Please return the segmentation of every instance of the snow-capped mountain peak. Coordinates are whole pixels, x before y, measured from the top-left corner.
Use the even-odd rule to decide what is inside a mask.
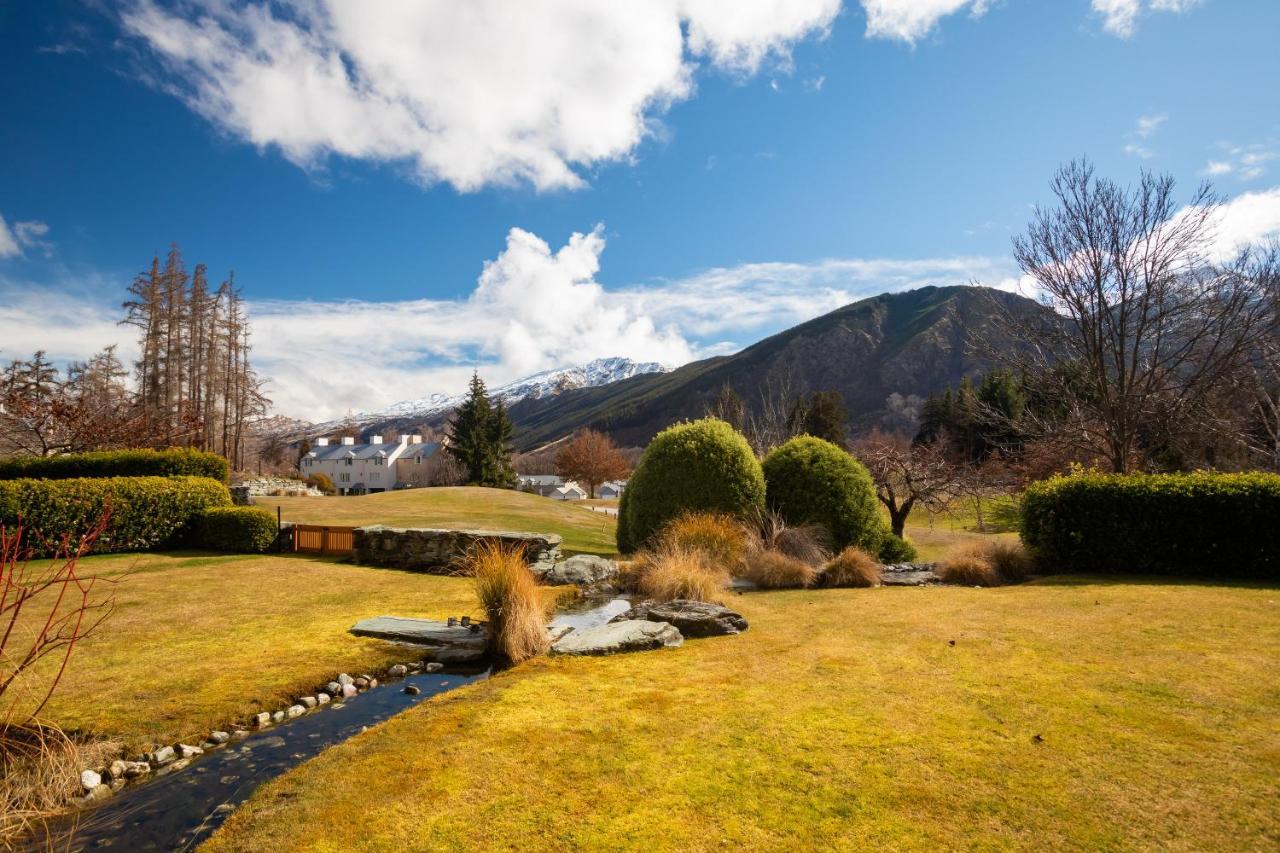
[[[501,400],[507,407],[525,399],[536,399],[554,395],[577,388],[595,387],[643,374],[668,371],[668,367],[656,362],[638,362],[622,357],[610,357],[593,360],[585,364],[547,370],[498,386],[488,388],[491,400]],[[358,413],[351,417],[358,423],[411,417],[426,418],[443,414],[455,408],[464,401],[466,394],[448,394],[436,392],[420,398],[401,401],[378,410]]]

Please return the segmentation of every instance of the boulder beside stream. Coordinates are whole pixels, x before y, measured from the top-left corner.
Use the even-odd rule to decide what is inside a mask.
[[[677,647],[683,644],[683,636],[675,626],[664,622],[653,622],[645,620],[625,620],[578,631],[572,631],[555,642],[550,649],[554,655],[608,655],[620,653]]]

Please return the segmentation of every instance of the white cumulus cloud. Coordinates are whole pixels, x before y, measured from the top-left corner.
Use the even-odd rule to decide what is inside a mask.
[[[48,254],[52,247],[43,239],[50,229],[45,223],[38,221],[23,221],[15,222],[11,229],[2,216],[0,216],[0,259],[21,256],[26,249],[35,248]]]
[[[968,10],[973,17],[981,17],[989,7],[989,0],[861,0],[867,20],[866,33],[868,37],[881,37],[901,40],[912,44],[930,33],[942,18],[963,10]]]
[[[668,105],[693,95],[695,73],[700,61],[733,74],[752,74],[771,57],[785,67],[793,43],[826,32],[839,10],[840,0],[647,0],[638,3],[566,0],[526,3],[497,0],[382,0],[375,9],[349,0],[238,4],[207,0],[175,10],[148,0],[134,0],[121,16],[124,30],[147,45],[164,67],[161,83],[216,126],[259,147],[274,147],[295,163],[313,167],[332,155],[376,161],[409,163],[422,183],[446,182],[465,192],[491,185],[529,184],[540,190],[582,186],[584,169],[630,156]]]
[[[1202,0],[1092,0],[1092,8],[1102,19],[1104,28],[1108,33],[1125,39],[1134,34],[1140,16],[1149,12],[1162,12],[1185,13],[1202,2]]]

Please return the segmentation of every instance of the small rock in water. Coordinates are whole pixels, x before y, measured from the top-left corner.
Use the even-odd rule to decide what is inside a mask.
[[[230,734],[223,731],[212,731],[209,736],[210,741],[217,744],[226,744],[230,739]]]
[[[414,685],[408,685],[404,687],[403,692],[410,695],[417,695],[421,693],[421,689]]]
[[[358,688],[367,688],[369,684],[369,679],[363,676],[359,676],[354,681],[354,685]]]
[[[262,712],[255,715],[253,719],[253,723],[256,728],[264,728],[272,723],[272,716],[270,712]]]
[[[341,692],[343,697],[350,697],[355,695],[359,691],[353,683],[342,685]]]
[[[246,730],[242,729],[237,729],[231,733],[232,738],[238,740],[243,739],[248,737],[250,733]]]
[[[316,697],[310,696],[303,696],[298,699],[298,703],[308,709],[311,709],[316,707],[318,703]]]
[[[317,705],[323,705],[328,704],[331,700],[330,694],[322,692],[316,695]]]
[[[367,687],[371,689],[377,687],[379,683],[376,678],[370,678],[368,681]]]
[[[174,745],[174,750],[181,759],[190,759],[204,754],[204,750],[199,747],[179,743]]]
[[[442,671],[444,667],[443,663],[437,662],[430,662],[425,665],[425,671],[429,673],[434,673]]]
[[[342,685],[336,681],[331,681],[326,686],[326,691],[331,695],[335,695],[341,692]]]
[[[117,759],[110,764],[106,770],[105,776],[111,780],[117,780],[124,779],[129,765],[123,760]]]
[[[88,805],[102,800],[111,797],[113,793],[112,789],[107,785],[99,783],[87,792],[84,797],[80,798],[79,802],[84,805]]]
[[[160,767],[164,766],[174,761],[177,757],[173,748],[168,746],[164,746],[156,750],[151,755],[150,762],[153,766]]]
[[[123,779],[115,779],[108,784],[113,793],[117,793],[126,786],[126,781]]]
[[[191,759],[178,759],[157,771],[157,776],[167,775],[184,769],[190,765]]]
[[[217,806],[214,810],[214,814],[225,814],[234,811],[235,805],[231,803],[224,803]]]
[[[305,714],[307,709],[302,705],[296,704],[289,707],[285,712],[285,716],[290,719],[293,719],[301,716]]]
[[[271,718],[272,722],[276,723],[283,722],[286,716],[286,712],[282,710],[278,710],[271,714]]]
[[[402,677],[407,674],[408,670],[407,666],[403,664],[395,664],[388,669],[388,675],[392,677]]]
[[[80,779],[83,790],[87,793],[91,792],[98,786],[102,784],[102,778],[100,774],[93,770],[86,769],[81,772]]]
[[[124,773],[125,778],[130,779],[134,779],[147,774],[151,769],[151,765],[145,761],[135,761],[133,762],[125,762],[126,765]]]
[[[348,685],[353,684],[355,680],[349,675],[345,673],[338,674],[336,681],[341,685]]]

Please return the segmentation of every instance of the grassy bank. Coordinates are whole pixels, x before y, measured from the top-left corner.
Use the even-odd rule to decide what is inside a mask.
[[[458,487],[413,489],[350,497],[266,497],[254,499],[256,503],[273,511],[280,506],[285,520],[303,523],[357,526],[376,524],[405,527],[483,528],[560,534],[564,538],[565,551],[610,554],[615,552],[614,534],[615,522],[610,516],[529,493],[487,488]]]
[[[257,710],[273,710],[344,669],[354,674],[408,659],[410,651],[392,644],[350,635],[346,630],[360,618],[384,614],[438,618],[481,613],[466,579],[360,567],[298,556],[244,556],[179,553],[91,557],[81,562],[86,571],[125,577],[117,588],[118,609],[101,632],[77,647],[66,677],[45,712],[50,722],[135,746],[179,740],[199,741],[213,728]]]
[[[856,848],[1266,848],[1280,842],[1280,694],[1274,676],[1280,664],[1280,601],[1274,588],[1078,579],[987,590],[956,588],[805,591],[749,595],[733,599],[752,627],[740,637],[690,641],[682,649],[600,659],[542,659],[413,709],[302,766],[258,792],[213,839],[210,850],[315,849],[336,838],[362,849],[519,848],[733,849]]]

